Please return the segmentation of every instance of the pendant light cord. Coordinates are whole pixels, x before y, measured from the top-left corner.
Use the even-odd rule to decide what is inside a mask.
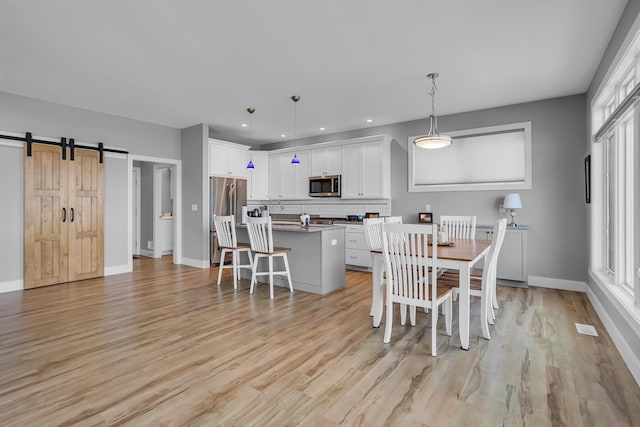
[[[435,81],[435,75],[431,75],[432,83],[432,89],[426,92],[431,96],[432,100],[432,115],[436,115],[435,106],[435,95],[437,87]]]

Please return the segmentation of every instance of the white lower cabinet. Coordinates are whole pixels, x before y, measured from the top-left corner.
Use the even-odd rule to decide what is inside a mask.
[[[347,224],[345,232],[345,262],[348,266],[352,266],[364,268],[371,268],[372,264],[370,251],[366,242],[363,224]]]
[[[497,278],[509,280],[526,282],[528,279],[527,254],[527,229],[524,225],[517,228],[507,228],[503,244],[500,251],[497,267]],[[476,232],[476,239],[485,239],[489,240],[492,238],[493,228],[489,227],[477,227]]]

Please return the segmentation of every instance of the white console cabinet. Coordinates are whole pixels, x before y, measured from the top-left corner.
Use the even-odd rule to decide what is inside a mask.
[[[497,278],[509,280],[526,282],[528,279],[527,256],[527,233],[528,227],[523,226],[517,227],[507,227],[504,241],[500,251],[497,267]],[[476,239],[482,239],[491,240],[493,232],[493,226],[478,226],[476,229]]]

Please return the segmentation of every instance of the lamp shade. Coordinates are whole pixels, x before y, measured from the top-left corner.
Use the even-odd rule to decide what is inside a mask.
[[[510,193],[505,196],[504,200],[503,205],[505,209],[517,209],[522,208],[522,204],[520,196],[518,193]]]

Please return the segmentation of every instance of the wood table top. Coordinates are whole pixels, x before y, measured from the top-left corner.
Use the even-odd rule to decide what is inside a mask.
[[[492,244],[490,240],[474,239],[450,239],[450,241],[455,243],[455,246],[438,246],[438,258],[443,259],[463,261],[472,261]],[[429,245],[429,256],[431,256],[433,246]],[[382,253],[382,249],[378,250],[372,250],[373,253]]]

